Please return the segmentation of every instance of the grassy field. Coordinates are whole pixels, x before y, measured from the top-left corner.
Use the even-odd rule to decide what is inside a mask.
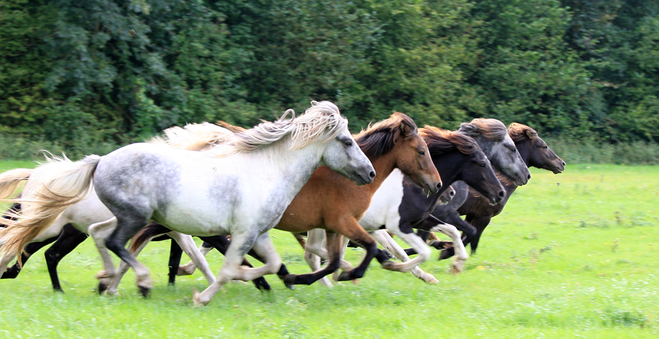
[[[152,271],[155,286],[149,299],[140,298],[134,285],[134,276],[128,274],[120,287],[120,296],[99,296],[94,293],[96,281],[93,275],[102,268],[97,253],[89,240],[61,262],[60,273],[65,294],[54,293],[51,289],[46,267],[41,252],[31,259],[17,280],[0,280],[0,337],[132,338],[137,337],[182,338],[226,338],[249,337],[278,338],[316,338],[355,337],[382,338],[473,337],[496,338],[656,338],[659,333],[659,216],[657,205],[659,194],[659,167],[637,167],[606,165],[568,165],[565,174],[555,175],[545,171],[532,170],[533,177],[527,186],[518,189],[501,215],[495,218],[481,240],[478,254],[469,259],[466,271],[458,275],[447,274],[448,262],[428,261],[421,268],[434,274],[441,283],[429,286],[411,275],[385,271],[374,263],[359,284],[345,283],[332,289],[314,285],[287,290],[275,276],[267,276],[274,289],[268,293],[257,291],[252,285],[237,283],[228,284],[206,308],[193,308],[191,297],[194,289],[201,290],[207,286],[200,273],[178,279],[175,287],[166,286],[168,243],[152,243],[140,258]],[[280,254],[292,272],[308,272],[299,247],[290,234],[272,230],[271,235]],[[217,271],[223,258],[214,251],[209,257],[210,266]],[[348,259],[356,264],[363,254],[360,250],[349,249]],[[30,164],[4,161],[2,170]]]

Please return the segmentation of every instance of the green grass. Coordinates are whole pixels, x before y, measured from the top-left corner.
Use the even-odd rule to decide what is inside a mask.
[[[128,274],[120,287],[120,297],[96,296],[94,274],[102,268],[97,253],[89,240],[60,262],[60,275],[66,294],[54,293],[51,289],[46,267],[41,252],[31,259],[17,280],[0,280],[0,337],[86,337],[234,338],[238,337],[295,338],[365,337],[370,338],[482,337],[487,338],[574,338],[655,338],[659,333],[659,215],[656,208],[659,195],[659,167],[636,167],[613,165],[568,165],[566,173],[557,175],[534,169],[531,182],[516,191],[502,214],[494,219],[481,240],[478,254],[470,258],[465,272],[454,276],[447,273],[449,262],[432,260],[421,266],[441,282],[437,285],[428,285],[408,274],[385,271],[374,263],[359,284],[345,283],[330,290],[317,285],[299,286],[291,292],[274,276],[267,277],[274,289],[269,293],[258,292],[251,284],[231,283],[219,292],[206,308],[193,308],[191,291],[205,288],[206,284],[200,273],[178,279],[175,287],[166,286],[168,243],[150,244],[140,259],[151,269],[155,287],[148,299],[140,298],[134,285],[134,275]],[[293,273],[308,272],[299,247],[290,234],[272,230],[276,248]],[[208,255],[211,267],[218,271],[222,258],[216,251]],[[348,259],[356,264],[364,253],[349,248]],[[30,163],[0,163],[3,170]]]

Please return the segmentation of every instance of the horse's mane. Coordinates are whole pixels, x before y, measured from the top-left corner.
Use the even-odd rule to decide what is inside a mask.
[[[404,113],[395,112],[387,119],[368,126],[368,128],[353,136],[359,146],[367,157],[372,158],[377,158],[393,149],[397,140],[402,137],[404,139],[410,138],[418,134],[418,128],[412,119]]]
[[[526,125],[518,123],[513,122],[508,128],[508,132],[513,141],[516,143],[537,138],[538,136],[537,132],[532,128]]]
[[[163,131],[165,135],[164,137],[154,137],[148,142],[158,144],[165,144],[180,149],[195,151],[205,150],[218,145],[223,144],[232,139],[234,135],[233,132],[227,129],[207,122],[199,124],[188,124],[183,127],[172,127]]]
[[[471,154],[481,149],[480,148],[473,138],[463,134],[430,126],[426,126],[420,129],[419,133],[425,140],[431,154],[436,155],[447,153],[455,149],[464,154]]]
[[[289,109],[277,120],[273,122],[264,121],[251,129],[235,130],[234,138],[230,142],[218,145],[209,151],[212,155],[220,157],[238,153],[249,152],[261,149],[278,141],[289,135],[293,141],[292,148],[302,148],[316,141],[324,142],[337,136],[341,130],[347,128],[347,119],[341,116],[338,107],[329,101],[312,102],[312,106],[303,114],[296,118],[293,110]],[[292,119],[285,119],[291,113]]]
[[[462,123],[458,131],[466,134],[473,137],[477,135],[482,135],[489,140],[495,141],[499,141],[503,140],[506,136],[508,132],[504,124],[500,121],[496,119],[490,119],[478,118],[473,120],[469,123]]]

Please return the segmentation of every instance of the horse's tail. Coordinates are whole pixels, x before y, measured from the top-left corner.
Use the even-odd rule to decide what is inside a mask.
[[[68,206],[75,204],[84,198],[89,189],[93,175],[97,165],[101,158],[96,155],[90,155],[79,161],[73,162],[65,158],[50,158],[47,163],[39,167],[39,179],[33,179],[27,184],[31,187],[25,189],[21,198],[14,199],[10,201],[21,203],[22,210],[14,216],[16,220],[3,220],[9,227],[0,230],[0,258],[10,253],[15,253],[20,263],[21,253],[25,245],[31,241],[50,226]]]
[[[18,169],[14,169],[0,174],[0,199],[6,199],[15,192],[20,182],[27,180],[35,169],[30,169],[20,168]]]
[[[131,240],[131,245],[129,251],[133,253],[146,241],[157,236],[162,235],[166,233],[171,232],[171,230],[155,222],[151,222],[136,234]]]

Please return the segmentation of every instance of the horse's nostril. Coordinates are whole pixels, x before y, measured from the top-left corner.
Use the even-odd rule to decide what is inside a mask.
[[[369,172],[369,176],[371,179],[375,178],[376,174],[374,171],[370,171],[372,172]]]
[[[565,167],[566,165],[566,163],[564,162],[562,162],[562,166]]]
[[[456,193],[455,191],[451,191],[449,194],[450,197],[454,197]]]
[[[527,179],[528,180],[532,179],[531,178],[531,174],[528,174]]]
[[[505,192],[503,191],[499,191],[498,196],[500,198],[504,198],[505,194]]]
[[[438,190],[440,190],[442,186],[442,185],[441,181],[440,183],[437,183],[436,188]]]

